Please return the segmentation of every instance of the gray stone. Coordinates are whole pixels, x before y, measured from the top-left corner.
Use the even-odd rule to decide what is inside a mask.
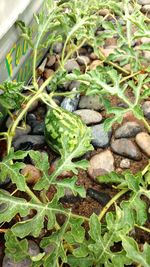
[[[71,112],[74,112],[77,108],[79,101],[80,95],[78,94],[77,93],[74,97],[70,98],[65,97],[62,102],[61,105],[61,107]],[[76,91],[75,87],[72,91]]]
[[[86,108],[89,109],[99,110],[103,109],[103,105],[100,100],[100,97],[97,95],[93,96],[81,96],[79,104],[79,108],[82,109]]]
[[[146,5],[150,4],[150,0],[138,0],[138,4],[142,5]]]
[[[115,132],[115,138],[124,138],[135,137],[137,133],[141,132],[142,130],[142,128],[138,123],[133,121],[130,121],[123,124],[123,125],[118,128]]]
[[[56,56],[54,55],[48,55],[47,57],[47,61],[46,66],[49,67],[53,66],[55,64],[56,60]]]
[[[144,132],[139,133],[136,137],[136,142],[143,152],[149,157],[150,157],[150,135]]]
[[[87,65],[91,62],[90,61],[89,57],[85,56],[79,56],[77,59],[78,64],[81,65]]]
[[[21,144],[29,142],[33,144],[33,146],[39,146],[44,145],[45,141],[45,139],[43,135],[24,135],[19,137],[13,141],[13,145],[16,150],[19,149],[19,148]]]
[[[28,113],[26,117],[26,121],[28,125],[31,125],[29,126],[34,127],[34,124],[35,126],[37,122],[36,117],[34,113]]]
[[[142,5],[144,6],[142,7],[141,11],[145,13],[149,13],[150,11],[150,3],[146,5]]]
[[[85,124],[89,125],[90,124],[95,123],[99,123],[102,119],[102,115],[98,112],[93,110],[87,109],[79,109],[81,110],[76,110],[74,113],[81,117],[81,118]]]
[[[40,251],[39,247],[36,242],[35,242],[32,240],[28,240],[28,252],[31,257],[36,256],[40,253]]]
[[[44,129],[45,125],[43,121],[41,122],[36,122],[36,124],[34,125],[32,133],[34,134],[39,135],[44,133]]]
[[[31,129],[31,127],[30,126],[26,124],[24,127],[16,128],[15,135],[14,134],[14,139],[15,139],[22,135],[26,135],[26,134],[30,133]]]
[[[10,259],[6,254],[3,259],[2,266],[3,267],[30,267],[32,264],[31,260],[28,258],[25,259],[19,262],[15,263],[13,259]]]
[[[62,52],[63,47],[63,43],[59,42],[58,42],[54,44],[53,47],[53,51],[54,53],[59,54]]]
[[[75,59],[71,59],[67,60],[67,61],[64,67],[67,72],[69,73],[73,71],[75,69],[81,70],[80,69],[80,68],[78,64]]]
[[[150,119],[150,101],[145,101],[147,102],[144,102],[143,106],[142,106],[144,114],[147,119]]]
[[[92,142],[93,146],[101,148],[104,148],[108,146],[109,145],[112,133],[112,131],[106,132],[104,129],[104,124],[97,124],[99,125],[95,125],[91,127],[90,127],[92,131],[92,139],[93,137]]]
[[[130,140],[123,138],[116,140],[111,143],[111,147],[112,151],[119,155],[124,156],[131,159],[136,160],[140,160],[141,158],[141,154],[140,152],[134,143]]]
[[[76,88],[77,90],[79,88],[80,84],[78,81],[72,81],[70,85],[69,84],[69,89],[70,91]]]
[[[120,163],[120,168],[125,169],[130,168],[130,160],[126,158],[124,159],[122,159]]]
[[[89,176],[93,179],[96,179],[97,176],[103,175],[110,172],[114,171],[114,158],[112,154],[109,150],[106,150],[106,151],[99,153],[95,155],[90,159],[89,164],[88,172]]]
[[[9,177],[8,177],[3,181],[4,182],[0,181],[0,187],[1,187],[7,184],[11,181]]]

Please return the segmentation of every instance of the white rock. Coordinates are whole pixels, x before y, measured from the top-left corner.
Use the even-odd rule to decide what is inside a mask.
[[[97,176],[103,175],[110,172],[114,171],[114,158],[112,154],[112,153],[108,150],[105,151],[95,155],[90,159],[88,171],[89,174],[92,179],[96,179]]]
[[[100,122],[102,119],[102,115],[98,112],[93,110],[87,109],[79,109],[81,110],[76,110],[74,113],[80,116],[83,121],[84,122],[86,123],[84,124],[90,125],[88,124],[96,123]]]

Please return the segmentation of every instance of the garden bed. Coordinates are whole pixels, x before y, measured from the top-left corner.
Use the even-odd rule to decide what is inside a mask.
[[[0,217],[1,229],[0,257],[3,267],[41,266],[82,267],[86,266],[115,267],[131,266],[146,267],[150,266],[150,219],[149,215],[150,197],[149,189],[150,179],[150,103],[149,72],[150,52],[149,3],[145,0],[134,3],[126,1],[106,1],[102,4],[97,1],[78,1],[57,1],[51,4],[47,1],[46,11],[36,18],[37,26],[37,35],[32,43],[34,34],[24,24],[20,24],[24,36],[33,49],[33,79],[27,87],[22,83],[4,82],[1,86],[0,102],[8,112],[7,118],[1,124],[0,161]],[[42,48],[51,47],[38,68],[36,68],[37,55]]]

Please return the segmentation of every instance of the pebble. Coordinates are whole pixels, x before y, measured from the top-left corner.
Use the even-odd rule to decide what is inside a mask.
[[[32,264],[31,260],[28,258],[16,263],[6,255],[5,255],[3,259],[2,266],[3,267],[30,267]]]
[[[27,183],[30,184],[34,184],[40,179],[41,175],[40,169],[39,171],[35,166],[34,166],[30,164],[28,164],[21,170],[21,174],[25,176],[26,178]]]
[[[61,107],[65,109],[66,110],[71,111],[69,112],[74,112],[77,108],[79,101],[80,95],[78,94],[77,93],[74,97],[70,98],[65,97],[62,102],[61,105]],[[76,91],[76,88],[75,88],[71,91]]]
[[[105,41],[105,47],[112,46],[116,46],[117,44],[117,38],[111,37],[113,38],[107,38]]]
[[[138,0],[138,4],[145,5],[150,4],[150,0]]]
[[[17,139],[13,140],[13,145],[15,149],[15,150],[19,149],[19,147],[25,143],[29,143],[28,142],[32,144],[34,148],[34,146],[39,146],[44,145],[45,141],[45,139],[43,135],[22,135],[24,136],[19,136]]]
[[[143,5],[142,9],[140,10],[145,13],[150,12],[150,4],[146,4],[148,5]]]
[[[78,64],[75,59],[71,59],[67,60],[67,61],[64,67],[67,72],[70,73],[75,69],[81,70],[80,69],[80,68]]]
[[[45,68],[43,75],[45,79],[48,79],[49,77],[53,76],[54,72],[52,69]]]
[[[139,151],[134,143],[130,140],[123,138],[116,140],[111,143],[111,147],[112,151],[119,155],[124,156],[131,159],[135,160],[139,160],[141,159],[141,155],[140,151]]]
[[[123,124],[123,125],[118,128],[115,132],[115,138],[124,138],[135,137],[137,133],[141,132],[142,130],[141,126],[136,122],[132,121],[130,121]]]
[[[62,52],[63,47],[63,43],[59,42],[58,42],[54,44],[53,47],[53,51],[54,53],[59,54]]]
[[[87,191],[87,195],[89,196],[98,202],[103,206],[104,206],[108,203],[111,198],[110,197],[107,193],[101,192],[92,188],[88,188]]]
[[[38,68],[39,75],[41,72],[41,75],[44,71],[46,64],[47,60],[46,57]]]
[[[138,134],[137,134],[136,138],[136,142],[143,152],[149,157],[150,157],[150,135],[148,133],[142,132]]]
[[[87,109],[101,110],[103,109],[103,105],[101,101],[100,102],[100,97],[97,95],[93,96],[81,96],[79,103],[79,108],[82,109],[86,108]]]
[[[36,135],[44,134],[45,123],[43,121],[41,122],[36,122],[36,124],[34,125],[32,133]]]
[[[26,117],[26,121],[28,125],[31,125],[29,126],[34,127],[35,124],[36,126],[37,120],[35,114],[31,113],[28,113]]]
[[[98,112],[93,110],[87,109],[83,109],[79,110],[76,110],[74,113],[81,117],[81,118],[84,123],[88,125],[94,123],[99,123],[102,119],[102,115]]]
[[[109,47],[102,49],[102,53],[103,53],[105,57],[108,57],[109,55],[114,53],[114,50],[118,47],[116,46],[109,46]]]
[[[38,106],[39,101],[37,100],[35,100],[32,104],[28,110],[28,112],[31,112],[37,108]]]
[[[102,66],[103,65],[102,61],[98,60],[95,60],[90,64],[89,69],[91,70],[95,70],[98,66]]]
[[[150,101],[146,101],[146,103],[145,101],[142,107],[144,114],[147,119],[150,119]]]
[[[122,159],[120,163],[120,168],[125,169],[131,168],[130,167],[130,160],[126,158],[124,159]]]
[[[78,56],[77,61],[79,65],[87,65],[91,62],[90,61],[89,57],[85,56]]]
[[[5,186],[7,184],[11,181],[9,177],[8,176],[5,180],[5,181],[1,182],[3,181],[0,182],[0,187]]]
[[[69,86],[69,89],[70,91],[74,89],[78,89],[80,85],[81,84],[77,81],[72,81]]]
[[[20,128],[16,128],[15,134],[13,138],[15,139],[19,137],[20,136],[25,135],[31,132],[31,127],[30,126],[26,124],[25,126]]]
[[[114,158],[112,154],[109,150],[106,150],[106,151],[99,153],[95,155],[90,159],[89,164],[88,172],[89,176],[93,179],[96,179],[97,176],[103,175],[110,172],[114,171]]]
[[[97,60],[98,58],[98,57],[93,51],[90,55],[90,59],[93,60]]]
[[[104,124],[97,124],[99,125],[95,125],[90,127],[92,131],[92,139],[93,137],[92,142],[93,146],[101,148],[104,148],[108,146],[109,145],[112,133],[112,131],[106,132],[104,129]]]
[[[46,67],[48,67],[49,68],[55,64],[56,60],[56,59],[55,55],[49,55],[47,56],[47,60]]]
[[[31,257],[38,255],[40,252],[39,245],[38,247],[37,243],[32,240],[28,240],[28,252]]]

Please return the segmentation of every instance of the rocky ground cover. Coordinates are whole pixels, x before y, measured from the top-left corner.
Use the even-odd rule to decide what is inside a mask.
[[[106,267],[127,266],[150,267],[150,230],[149,211],[150,197],[149,193],[150,175],[150,91],[149,87],[150,37],[149,23],[150,19],[150,0],[140,0],[135,3],[131,1],[112,1],[112,7],[104,2],[102,6],[98,7],[98,0],[94,3],[97,8],[95,26],[90,22],[86,26],[86,32],[82,25],[77,34],[71,36],[73,28],[78,26],[76,18],[73,25],[69,29],[70,39],[59,41],[54,43],[33,75],[33,80],[28,86],[30,95],[23,91],[26,98],[21,103],[21,109],[13,108],[1,125],[3,138],[0,142],[1,149],[0,154],[1,163],[0,168],[2,176],[0,183],[1,192],[0,199],[0,220],[1,224],[0,233],[1,237],[0,252],[3,267],[10,266],[72,266],[102,266]],[[91,147],[81,147],[84,153],[71,159],[69,167],[66,159],[71,157],[65,146],[65,139],[61,140],[64,151],[57,149],[61,153],[56,153],[48,143],[45,133],[45,118],[48,111],[58,107],[77,115],[91,133]],[[58,13],[54,19],[56,21],[61,5],[67,20],[73,20],[72,9],[80,14],[82,20],[87,16],[73,3],[69,5],[67,1],[58,1]],[[44,84],[43,91],[39,98],[34,97]],[[75,137],[79,126],[75,123],[74,127]],[[72,134],[72,128],[69,128],[66,139]],[[94,30],[94,39],[87,32]],[[87,12],[93,16],[88,3]],[[27,29],[22,27],[23,33],[27,35]],[[27,185],[19,181],[24,177]],[[78,136],[79,144],[83,136]],[[62,120],[68,119],[66,114]],[[12,256],[14,250],[17,256]],[[51,209],[49,214],[47,208]],[[18,254],[22,252],[22,257]]]

